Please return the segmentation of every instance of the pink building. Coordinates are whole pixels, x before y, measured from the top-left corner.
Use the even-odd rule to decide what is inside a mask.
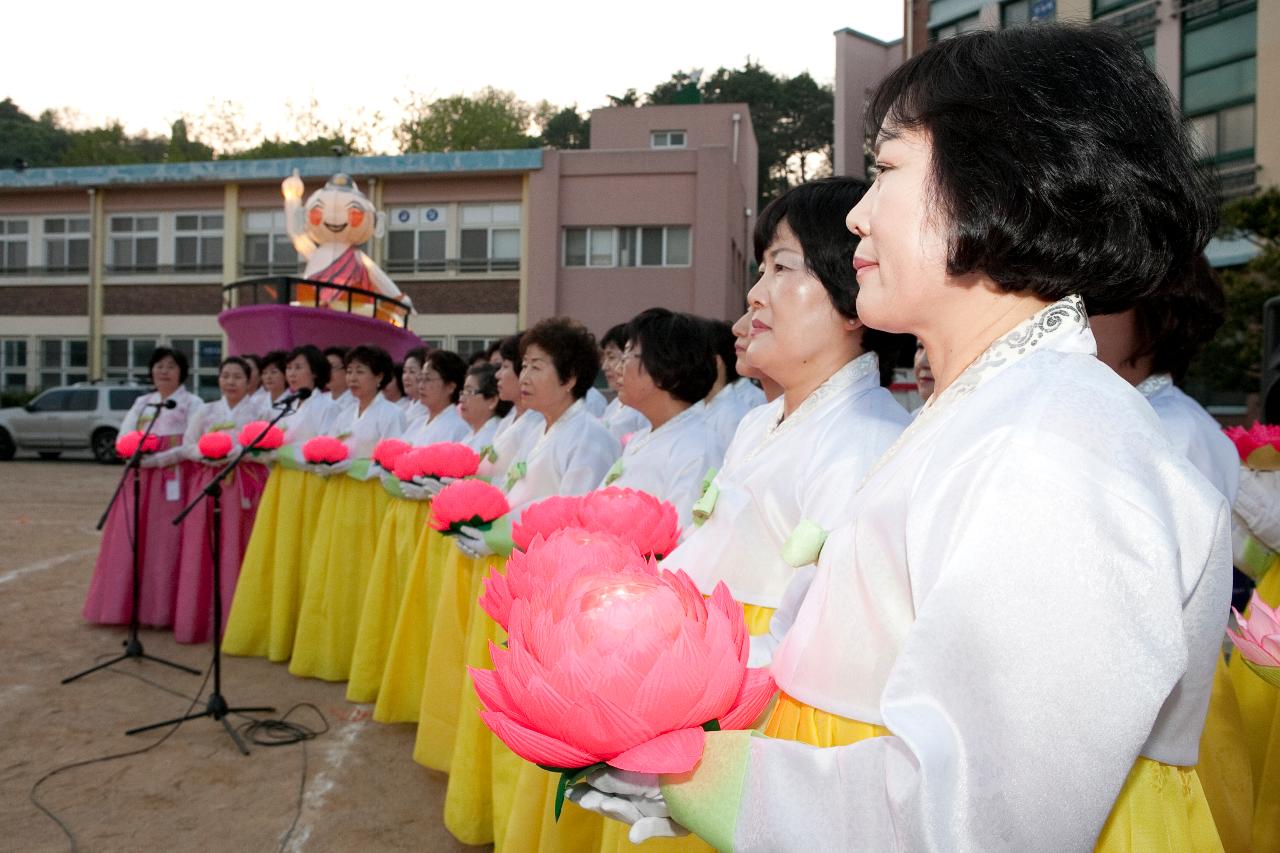
[[[177,346],[191,356],[194,389],[216,394],[216,367],[225,347],[216,317],[223,304],[222,286],[256,274],[298,274],[301,266],[284,229],[280,182],[297,167],[311,192],[335,172],[349,173],[387,216],[387,232],[365,248],[412,299],[418,312],[409,328],[429,343],[469,353],[546,316],[568,313],[598,332],[654,305],[734,320],[741,312],[747,285],[757,154],[749,110],[745,103],[601,109],[593,112],[591,148],[582,150],[527,150],[0,171],[0,390],[34,389],[92,378],[142,378],[151,349],[159,345]]]

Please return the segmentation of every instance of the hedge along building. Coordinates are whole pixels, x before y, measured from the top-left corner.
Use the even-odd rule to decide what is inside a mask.
[[[147,360],[154,346],[176,346],[192,357],[191,389],[216,396],[216,368],[225,348],[216,317],[223,306],[223,286],[242,277],[299,273],[302,266],[285,229],[280,182],[297,168],[311,192],[337,171],[351,175],[388,219],[386,233],[365,248],[415,303],[409,328],[429,343],[468,354],[543,317],[573,315],[598,333],[652,305],[735,320],[745,302],[758,151],[747,104],[601,108],[591,114],[591,146],[581,150],[519,150],[0,171],[0,390],[28,390],[96,378],[145,380]]]

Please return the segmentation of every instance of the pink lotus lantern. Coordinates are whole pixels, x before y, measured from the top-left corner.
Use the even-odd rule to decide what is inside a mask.
[[[1273,686],[1280,687],[1280,612],[1268,606],[1255,590],[1252,596],[1249,607],[1249,615],[1247,619],[1233,609],[1238,630],[1227,629],[1228,635],[1248,666],[1258,675]]]
[[[116,450],[118,456],[126,459],[132,457],[138,449],[140,441],[142,444],[142,454],[156,453],[160,448],[160,440],[158,436],[152,435],[147,436],[143,443],[143,433],[139,431],[133,431],[117,437]]]
[[[582,498],[578,513],[582,524],[587,529],[607,531],[636,544],[642,553],[660,559],[674,549],[678,542],[680,533],[677,512],[671,504],[642,491],[618,487],[610,487],[589,493]]]
[[[197,448],[203,458],[210,460],[221,460],[226,458],[231,452],[234,442],[230,435],[224,432],[215,431],[204,435],[197,441]]]
[[[521,551],[527,551],[536,536],[548,538],[554,533],[563,529],[583,526],[579,514],[579,509],[582,499],[578,496],[554,496],[530,504],[521,514],[519,520],[513,523],[511,533],[514,546]]]
[[[343,442],[330,436],[317,436],[304,443],[302,450],[304,460],[309,463],[333,465],[343,461],[349,456],[349,450]]]
[[[496,519],[506,514],[510,509],[504,493],[496,487],[483,481],[474,479],[462,479],[445,486],[433,500],[430,524],[432,528],[447,535],[457,535],[464,525],[487,531]]]
[[[1280,425],[1272,425],[1256,423],[1248,429],[1239,426],[1226,428],[1224,432],[1235,444],[1243,464],[1252,469],[1259,470],[1280,470]]]
[[[396,463],[400,457],[412,450],[412,445],[401,440],[392,438],[379,442],[372,453],[372,460],[384,470],[390,472],[394,472]]]
[[[495,670],[470,669],[486,725],[517,755],[561,774],[555,805],[558,817],[565,788],[601,766],[646,773],[680,773],[692,770],[702,755],[707,730],[746,728],[756,720],[776,690],[768,670],[746,668],[750,644],[742,611],[721,582],[706,600],[687,574],[662,570],[617,538],[598,533],[582,538],[582,531],[564,531],[545,541],[535,541],[526,555],[509,560],[505,590],[490,582],[481,605],[494,606],[497,618],[506,607],[508,648],[489,645]]]
[[[249,447],[261,434],[262,438],[252,448],[251,452],[255,453],[279,449],[284,444],[284,433],[278,426],[270,425],[268,421],[259,420],[250,422],[243,427],[239,434],[239,443],[245,447]],[[262,435],[265,429],[266,434]]]
[[[477,471],[480,461],[479,454],[465,444],[453,442],[441,442],[424,447],[417,450],[418,457],[416,462],[423,476],[441,479],[447,478],[458,479],[473,476]]]

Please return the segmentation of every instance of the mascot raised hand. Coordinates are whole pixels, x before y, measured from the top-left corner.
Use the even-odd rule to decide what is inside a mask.
[[[295,249],[307,260],[304,276],[311,281],[339,285],[388,297],[412,307],[412,303],[386,274],[359,246],[373,237],[381,237],[385,230],[385,218],[358,188],[354,180],[344,174],[334,175],[321,189],[314,191],[303,206],[302,199],[306,187],[295,169],[293,174],[282,182],[287,229]],[[349,298],[344,292],[333,289],[320,289],[319,303],[345,309]],[[351,296],[351,311],[373,314],[373,300]]]

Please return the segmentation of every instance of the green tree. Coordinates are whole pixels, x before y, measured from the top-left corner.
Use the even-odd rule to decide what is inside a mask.
[[[430,101],[414,96],[405,107],[406,117],[393,131],[402,152],[439,151],[443,152],[529,148],[538,142],[528,133],[533,115],[533,109],[510,92],[487,87],[473,96],[458,94]]]
[[[696,86],[703,103],[744,102],[748,104],[759,151],[758,177],[759,189],[758,209],[790,186],[830,172],[832,158],[834,101],[831,87],[817,84],[806,72],[791,78],[777,76],[749,57],[740,69],[721,68],[703,77],[700,71],[678,71],[647,94],[647,102],[653,104],[688,103],[690,86]]]
[[[560,149],[584,149],[589,147],[590,120],[579,113],[576,105],[561,108],[544,101],[538,104],[534,112],[534,120],[540,129],[539,145]]]
[[[47,111],[37,120],[23,111],[9,97],[0,102],[0,168],[11,168],[21,162],[30,167],[46,167],[59,165],[70,142],[68,133],[60,127],[53,113]]]
[[[189,138],[187,125],[185,120],[180,118],[172,124],[165,158],[167,162],[175,163],[182,162],[202,162],[214,159],[214,152],[211,147],[203,143]]]
[[[1280,295],[1280,189],[1272,188],[1255,196],[1232,201],[1224,206],[1222,213],[1224,236],[1245,236],[1259,247],[1261,253],[1243,267],[1221,271],[1227,302],[1225,321],[1215,337],[1201,352],[1190,367],[1188,381],[1208,389],[1252,393],[1259,390],[1263,339],[1263,304],[1269,299]]]

